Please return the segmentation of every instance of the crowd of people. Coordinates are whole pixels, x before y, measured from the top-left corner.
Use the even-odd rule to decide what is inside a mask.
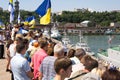
[[[8,35],[11,37],[6,39],[5,41],[5,36],[3,33],[3,31],[0,31],[0,58],[4,58],[4,50],[7,56],[7,60],[8,62],[6,66],[6,71],[11,73],[12,74],[11,79],[14,80],[120,80],[120,71],[118,70],[114,67],[109,67],[105,69],[104,69],[99,68],[99,65],[98,60],[91,56],[86,54],[86,53],[82,48],[74,49],[68,49],[66,53],[66,51],[63,44],[60,42],[55,42],[50,38],[48,38],[42,35],[42,32],[38,31],[29,30],[26,26],[22,24],[22,25],[15,24],[11,31],[9,31]],[[5,50],[4,48],[5,45]]]

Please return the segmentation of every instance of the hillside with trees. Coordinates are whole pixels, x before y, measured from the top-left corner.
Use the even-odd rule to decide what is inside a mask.
[[[79,23],[85,20],[87,20],[91,21],[92,24],[94,24],[102,26],[109,26],[111,22],[120,22],[120,12],[106,12],[108,11],[102,12],[88,12],[90,11],[80,12],[82,11],[77,12],[63,11],[62,15],[55,15],[54,13],[54,20],[58,21],[59,22],[68,22],[75,23]]]
[[[63,22],[64,23],[70,22],[71,23],[79,23],[85,20],[87,20],[91,21],[89,25],[96,25],[105,26],[109,26],[111,22],[120,22],[120,12],[114,12],[116,11],[112,12],[106,12],[108,11],[102,12],[97,12],[93,11],[95,12],[83,11],[85,12],[79,11],[75,12],[71,11],[64,11],[63,10],[62,15],[58,15],[54,13],[53,14],[53,21]],[[36,21],[39,22],[39,17],[33,10],[33,12],[22,10],[20,10],[21,20],[23,21],[29,16],[34,16],[36,17]],[[0,18],[3,22],[5,24],[9,23],[9,12],[7,11],[0,11]]]

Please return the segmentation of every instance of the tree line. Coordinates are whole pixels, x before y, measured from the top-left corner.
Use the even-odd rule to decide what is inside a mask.
[[[52,19],[55,23],[55,21],[66,23],[68,22],[73,23],[79,23],[83,21],[88,20],[90,21],[91,25],[107,26],[109,26],[111,22],[116,22],[120,23],[120,12],[113,11],[111,12],[106,11],[104,12],[95,12],[97,11],[92,12],[85,10],[87,11],[82,12],[84,11],[75,11],[77,12],[69,11],[63,11],[61,15],[58,15],[54,13],[52,13]],[[20,12],[21,20],[23,21],[29,16],[34,16],[36,17],[36,21],[39,22],[39,18],[38,13],[37,15],[34,11],[30,11],[20,10]],[[0,11],[0,18],[3,22],[5,24],[9,23],[9,15],[10,15],[8,11]],[[16,22],[17,18],[17,16],[15,20]]]
[[[35,16],[37,22],[38,20],[39,22],[39,17],[34,11],[30,11],[20,10],[20,17],[21,21],[25,21],[26,18],[30,16]],[[10,18],[10,12],[6,10],[7,11],[2,11],[1,9],[0,13],[0,17],[1,21],[5,24],[9,24]],[[14,22],[12,23],[17,23],[18,15],[17,17],[16,12],[14,12],[15,16],[14,14]]]
[[[75,23],[79,23],[86,20],[92,21],[89,23],[92,23],[94,25],[105,26],[109,26],[111,22],[120,22],[120,12],[112,11],[114,12],[106,12],[108,11],[102,12],[94,12],[96,11],[92,12],[87,11],[81,12],[83,11],[74,12],[68,11],[64,11],[63,10],[62,15],[58,15],[54,14],[54,20],[58,21],[59,22],[68,22]]]

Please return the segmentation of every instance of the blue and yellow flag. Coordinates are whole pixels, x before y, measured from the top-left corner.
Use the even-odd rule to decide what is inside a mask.
[[[38,14],[39,14],[40,18],[41,16],[40,20],[40,24],[46,25],[50,23],[51,19],[51,1],[49,0],[44,0],[42,4],[39,6],[35,12]]]
[[[35,17],[34,16],[30,16],[27,18],[26,19],[24,23],[24,25],[30,25],[33,29],[35,25]]]
[[[13,4],[13,0],[9,0],[9,5],[8,10],[10,13],[10,24],[13,20],[14,22],[14,9]]]
[[[9,11],[10,13],[13,9],[13,0],[9,0],[8,12]]]

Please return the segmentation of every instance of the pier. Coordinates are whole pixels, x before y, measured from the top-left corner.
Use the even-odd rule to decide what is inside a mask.
[[[64,34],[64,30],[65,31],[69,34],[78,34],[80,30],[84,33],[82,34],[92,34],[96,35],[101,34],[103,35],[104,33],[106,36],[105,32],[109,29],[114,31],[115,32],[109,34],[113,34],[120,34],[120,26],[105,26],[107,27],[103,26],[105,27],[99,26],[94,27],[96,26],[93,27],[88,27],[80,26],[82,27],[73,26],[67,25],[69,26],[62,25],[58,25],[60,26],[56,26],[61,34]],[[44,28],[42,27],[47,28],[50,30],[52,28],[53,24],[52,23],[46,26],[47,25],[36,25],[36,27],[32,29],[34,30],[38,29],[42,29]],[[108,35],[109,35],[108,33],[107,36]],[[74,24],[74,23],[73,22],[73,24]]]

